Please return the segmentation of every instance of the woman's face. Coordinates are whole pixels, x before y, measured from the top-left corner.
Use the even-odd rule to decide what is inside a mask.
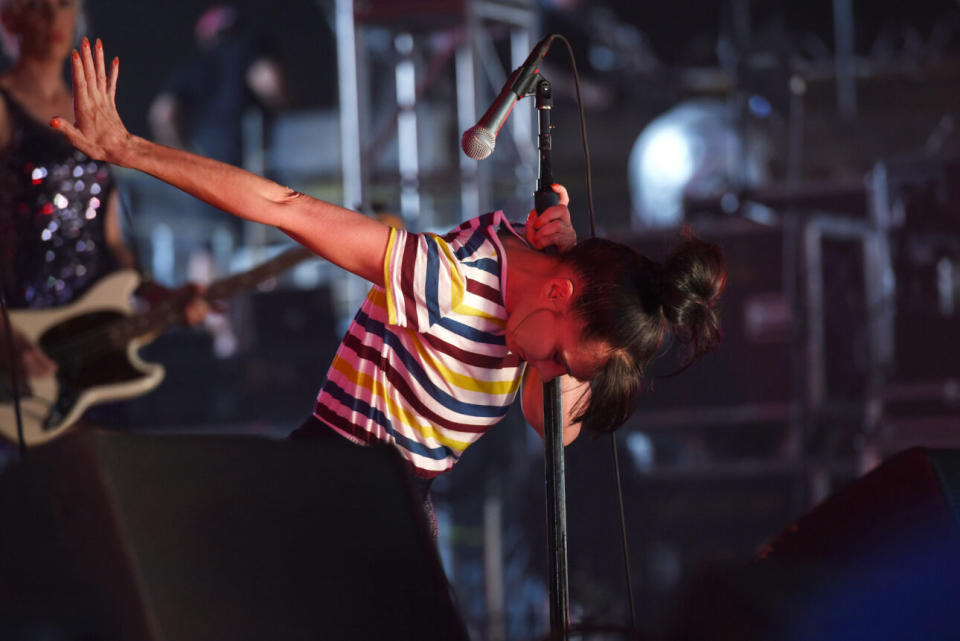
[[[531,297],[519,302],[508,318],[505,338],[508,349],[519,356],[531,366],[537,369],[541,379],[545,382],[561,375],[570,375],[582,381],[590,380],[608,361],[612,352],[608,345],[599,341],[584,341],[583,336],[584,322],[573,313],[570,306],[574,285],[567,288],[561,284],[541,296]],[[565,279],[557,279],[558,284]]]
[[[19,53],[20,57],[44,60],[61,60],[66,58],[74,46],[74,39],[78,10],[78,0],[10,0],[10,5],[4,10],[3,18],[6,29],[19,40]]]

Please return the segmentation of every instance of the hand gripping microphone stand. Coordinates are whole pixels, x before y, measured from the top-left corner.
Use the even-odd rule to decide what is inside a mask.
[[[543,385],[545,461],[548,540],[551,637],[551,641],[566,641],[568,637],[569,612],[568,606],[567,533],[562,409],[560,381],[558,377]],[[553,127],[551,123],[552,95],[550,83],[538,74],[536,88],[536,108],[538,112],[539,134],[538,138],[539,160],[539,174],[534,198],[535,210],[539,214],[558,202],[558,197],[551,187],[554,182],[551,158],[551,135]]]

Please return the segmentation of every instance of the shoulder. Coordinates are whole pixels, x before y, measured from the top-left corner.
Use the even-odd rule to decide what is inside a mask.
[[[449,244],[477,249],[484,243],[500,244],[499,238],[504,234],[516,236],[516,224],[508,222],[502,211],[498,210],[469,219],[440,237]]]

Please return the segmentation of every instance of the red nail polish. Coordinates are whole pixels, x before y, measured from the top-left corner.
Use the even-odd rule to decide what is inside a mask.
[[[50,122],[51,127],[58,129],[60,128],[61,124],[59,119],[57,118],[52,118]]]

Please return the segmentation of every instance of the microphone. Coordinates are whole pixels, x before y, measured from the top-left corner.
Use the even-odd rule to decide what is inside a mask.
[[[513,72],[505,84],[501,92],[477,123],[463,134],[461,146],[467,156],[476,160],[484,159],[493,152],[498,134],[517,101],[532,93],[535,86],[540,60],[546,55],[553,38],[553,34],[541,40],[534,48],[524,63]]]

